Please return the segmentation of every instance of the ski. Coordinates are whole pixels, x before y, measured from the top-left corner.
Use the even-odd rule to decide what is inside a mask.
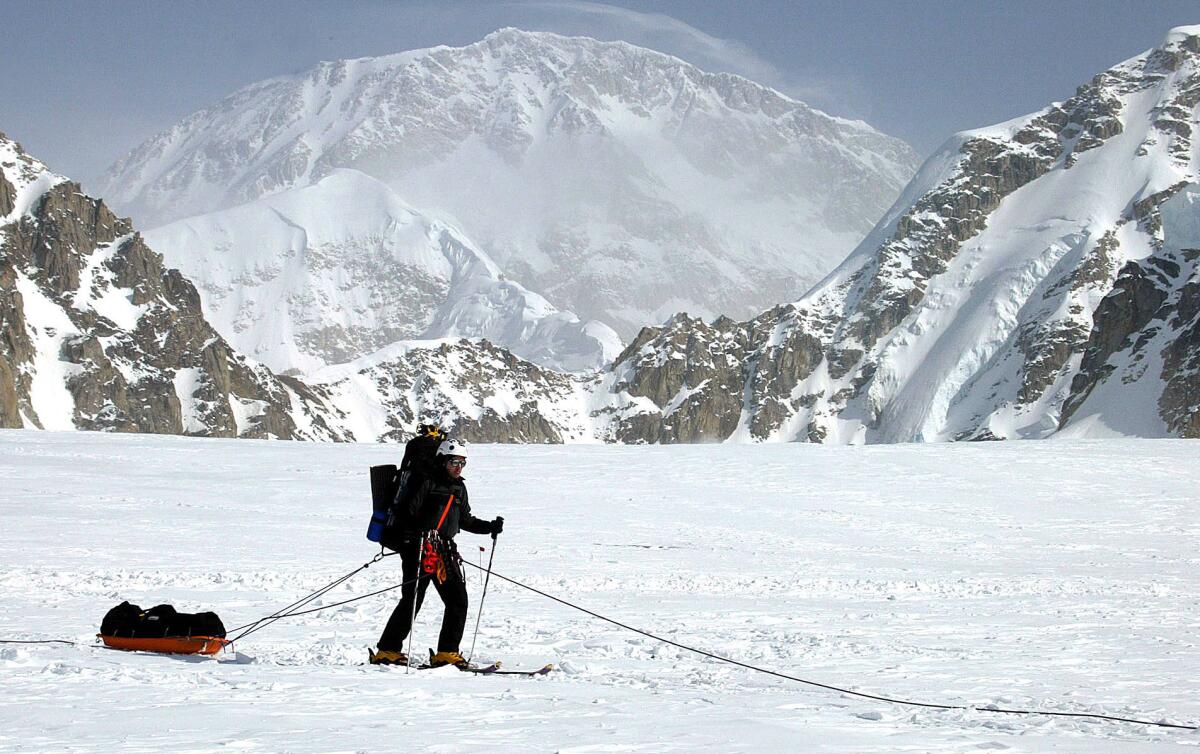
[[[501,666],[501,662],[494,662],[488,665],[458,665],[452,666],[461,671],[479,674],[492,674],[498,672]],[[415,670],[427,670],[445,667],[448,667],[445,665],[434,666],[426,663],[410,666]]]
[[[514,670],[501,670],[502,661],[495,661],[485,665],[478,665],[470,664],[453,666],[462,671],[482,675],[539,676],[549,674],[554,668],[554,664],[547,664],[540,668],[529,670],[518,669]],[[408,666],[413,670],[428,670],[447,666],[443,665],[434,666],[427,662]],[[386,667],[406,667],[401,663],[378,663]],[[368,649],[369,659],[371,654]]]
[[[554,664],[548,664],[538,669],[532,670],[497,670],[489,674],[499,675],[537,676],[545,675],[554,670]]]
[[[553,664],[548,664],[540,668],[531,670],[507,670],[501,669],[501,662],[497,661],[487,665],[478,666],[474,665],[462,666],[454,666],[461,671],[482,675],[538,676],[545,675],[554,669]],[[434,668],[427,664],[412,666],[417,670],[426,670]]]
[[[478,674],[494,674],[500,672],[501,663],[498,661],[484,666],[468,665],[456,666],[460,671]]]

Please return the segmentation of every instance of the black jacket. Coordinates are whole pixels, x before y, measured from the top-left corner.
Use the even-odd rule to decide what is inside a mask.
[[[438,531],[443,540],[453,539],[461,529],[475,534],[491,534],[493,529],[492,522],[479,519],[471,514],[467,489],[464,480],[451,478],[444,468],[436,467],[412,479],[401,494],[398,504],[405,507],[412,530],[419,532],[435,529],[451,495],[453,499],[444,521]]]

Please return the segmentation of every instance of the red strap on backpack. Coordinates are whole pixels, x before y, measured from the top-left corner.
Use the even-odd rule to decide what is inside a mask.
[[[454,500],[454,495],[451,494],[442,513],[435,530],[440,532],[440,530],[444,522],[450,508]]]

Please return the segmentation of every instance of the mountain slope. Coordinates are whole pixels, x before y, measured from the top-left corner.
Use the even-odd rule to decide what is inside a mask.
[[[663,328],[645,330],[612,369],[619,387],[649,399],[655,407],[623,425],[618,434],[670,441],[727,438],[861,442],[883,442],[1044,437],[1087,417],[1082,433],[1197,436],[1196,280],[1193,200],[1177,198],[1164,239],[1164,203],[1196,184],[1196,147],[1190,135],[1200,126],[1200,26],[1172,30],[1162,46],[1103,72],[1063,103],[991,128],[958,134],[930,160],[871,234],[839,268],[803,298],[744,323],[676,318]]]
[[[617,335],[599,323],[582,323],[571,314],[557,311],[541,297],[504,278],[496,265],[454,226],[419,213],[379,181],[355,170],[336,170],[311,186],[286,191],[233,208],[181,220],[147,232],[146,239],[156,249],[171,249],[171,259],[198,284],[214,325],[240,350],[279,372],[309,373],[327,365],[352,361],[398,341],[464,336],[486,338],[540,364],[571,370],[600,368],[621,349]]]
[[[311,186],[340,168],[355,168],[384,182],[413,205],[450,218],[510,277],[564,310],[611,325],[624,337],[679,310],[743,316],[795,296],[835,265],[864,235],[913,172],[917,159],[909,147],[860,123],[834,118],[737,76],[705,73],[675,58],[625,44],[505,29],[464,48],[441,47],[385,57],[323,63],[305,73],[252,84],[144,144],[113,166],[99,184],[102,195],[150,225],[237,205],[291,189]]]
[[[80,429],[238,437],[268,437],[325,440],[353,439],[335,424],[340,412],[317,391],[295,380],[278,377],[234,351],[204,320],[196,290],[177,270],[164,268],[160,257],[148,247],[126,219],[115,217],[101,201],[83,195],[78,185],[53,173],[0,133],[0,426],[61,430]]]
[[[588,414],[595,374],[574,375],[543,368],[483,339],[449,338],[393,344],[355,362],[319,369],[310,381],[280,376],[231,347],[205,319],[197,290],[180,271],[166,267],[128,220],[114,216],[102,201],[84,195],[78,185],[52,172],[0,134],[0,427],[108,431],[338,441],[396,441],[408,438],[419,422],[435,419],[453,427],[457,436],[474,441],[561,442],[594,438]],[[531,321],[543,344],[555,345],[553,328],[559,324],[567,335],[578,331],[576,319],[538,309],[539,298],[491,275],[488,260],[461,246],[454,251],[468,259],[454,268],[452,285],[464,287],[461,310],[440,311],[431,327],[450,327],[466,316],[487,316],[487,307],[469,305],[476,299],[490,297],[540,315]],[[396,212],[391,233],[430,233],[425,217]],[[333,177],[349,180],[348,189],[362,199],[372,184],[353,174]],[[256,291],[271,306],[286,303],[286,296],[268,299],[275,289]],[[251,258],[238,274],[260,272],[262,260]],[[448,262],[453,255],[430,247],[427,255]]]

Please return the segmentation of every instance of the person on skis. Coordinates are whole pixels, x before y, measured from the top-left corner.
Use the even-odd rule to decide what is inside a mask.
[[[467,461],[468,446],[461,441],[446,439],[439,444],[434,461],[424,469],[416,467],[413,475],[400,491],[396,504],[404,509],[411,524],[402,536],[396,548],[401,555],[403,582],[400,601],[394,609],[370,658],[372,664],[410,664],[402,648],[412,628],[412,621],[421,604],[431,581],[445,606],[437,650],[429,663],[434,667],[450,664],[464,666],[466,661],[459,652],[468,614],[468,598],[461,562],[454,540],[460,529],[476,534],[497,536],[504,529],[502,516],[487,522],[472,515],[466,485],[462,473]]]

